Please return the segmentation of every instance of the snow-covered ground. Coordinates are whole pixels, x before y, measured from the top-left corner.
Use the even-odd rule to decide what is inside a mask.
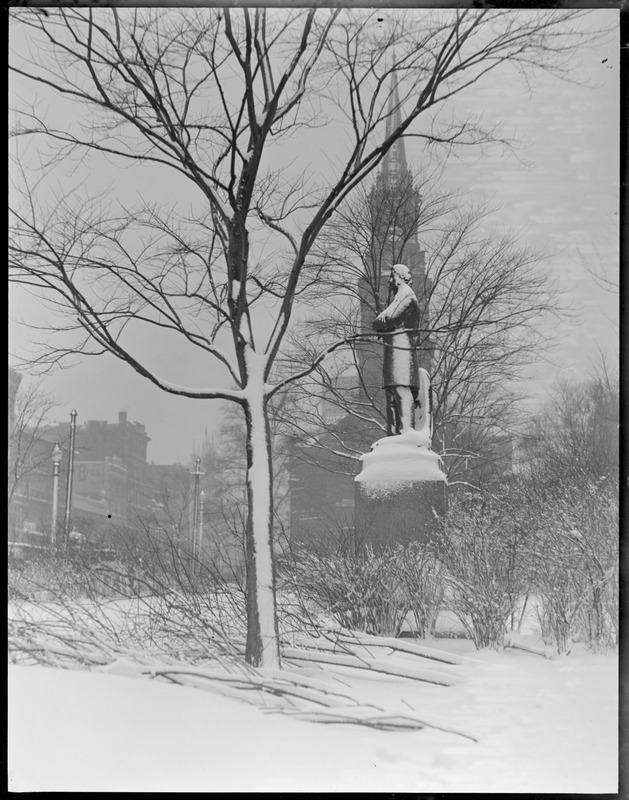
[[[342,673],[345,689],[359,699],[402,712],[412,709],[425,719],[471,734],[478,742],[429,727],[418,731],[384,731],[347,724],[325,725],[271,713],[207,691],[126,675],[25,666],[9,667],[9,788],[13,791],[301,791],[617,793],[618,766],[618,663],[616,655],[579,652],[549,660],[520,651],[475,651],[468,640],[440,640],[434,645],[475,659],[456,668],[464,680],[457,686],[443,687],[349,670]]]

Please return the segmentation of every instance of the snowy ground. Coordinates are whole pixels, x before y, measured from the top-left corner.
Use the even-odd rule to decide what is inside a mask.
[[[456,668],[464,678],[460,686],[442,687],[347,670],[342,674],[355,697],[407,713],[410,707],[423,717],[471,734],[478,742],[430,728],[412,732],[381,731],[350,725],[321,725],[267,712],[209,692],[125,675],[24,666],[9,667],[9,789],[13,791],[140,791],[461,792],[616,793],[618,768],[618,664],[616,656],[579,652],[549,660],[519,651],[474,651],[470,641],[440,639],[434,646],[470,655],[475,660]]]

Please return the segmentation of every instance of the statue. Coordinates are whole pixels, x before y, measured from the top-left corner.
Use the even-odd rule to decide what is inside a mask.
[[[418,349],[420,306],[411,285],[411,272],[405,265],[395,264],[391,269],[389,285],[391,291],[388,305],[376,318],[373,324],[384,344],[383,383],[386,393],[388,434],[373,443],[370,452],[361,455],[362,468],[356,478],[355,529],[360,539],[382,549],[389,547],[392,542],[436,542],[439,532],[438,518],[445,514],[447,481],[439,455],[431,449],[432,437],[430,378],[426,370],[418,366]]]
[[[428,378],[426,372],[418,368],[417,357],[417,342],[420,311],[418,300],[410,284],[411,280],[410,270],[404,264],[394,264],[391,269],[388,289],[395,294],[390,303],[376,318],[373,324],[374,330],[382,334],[384,348],[383,371],[383,385],[386,392],[387,426],[389,436],[408,432],[415,427],[415,409],[422,406],[419,399],[420,381],[420,372],[424,381]],[[428,416],[430,410],[426,407],[424,417]],[[424,387],[423,395],[427,395],[428,387]]]

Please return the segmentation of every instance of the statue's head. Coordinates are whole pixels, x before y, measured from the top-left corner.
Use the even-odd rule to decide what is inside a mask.
[[[399,287],[403,282],[409,284],[411,283],[412,277],[411,273],[407,266],[403,264],[396,264],[391,267],[390,284],[394,287]]]

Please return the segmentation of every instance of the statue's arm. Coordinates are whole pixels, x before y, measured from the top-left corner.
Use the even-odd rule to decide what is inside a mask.
[[[375,331],[390,331],[403,325],[412,309],[414,296],[410,295],[401,296],[397,295],[389,306],[375,318],[373,325]]]
[[[373,329],[378,332],[384,332],[391,331],[394,327],[388,320],[385,315],[385,312],[382,313],[376,317],[373,323]]]

